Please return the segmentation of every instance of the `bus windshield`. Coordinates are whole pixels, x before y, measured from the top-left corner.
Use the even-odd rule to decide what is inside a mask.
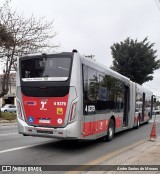
[[[22,81],[60,81],[64,81],[68,80],[70,72],[71,66],[71,58],[67,57],[59,57],[55,58],[49,57],[43,57],[39,58],[34,58],[22,59],[21,62],[21,73]]]

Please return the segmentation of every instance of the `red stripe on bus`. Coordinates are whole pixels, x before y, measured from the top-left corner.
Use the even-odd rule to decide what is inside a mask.
[[[83,125],[83,137],[84,137],[97,134],[105,131],[108,129],[108,122],[110,121],[106,120],[97,120],[99,121],[91,122],[84,122]]]
[[[122,122],[121,117],[116,117],[118,118],[115,118],[116,123],[115,127],[116,125],[116,128],[120,128],[122,126]]]

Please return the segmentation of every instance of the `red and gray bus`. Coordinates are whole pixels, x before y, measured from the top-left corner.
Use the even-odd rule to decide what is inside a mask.
[[[153,95],[152,92],[133,82],[129,79],[92,59],[87,58],[81,55],[75,50],[72,52],[65,52],[49,54],[46,53],[40,54],[29,55],[21,57],[17,60],[17,77],[16,77],[17,93],[16,91],[18,130],[20,134],[31,136],[56,138],[65,139],[92,140],[103,137],[109,141],[113,139],[114,133],[135,127],[139,127],[143,123],[148,122],[151,112],[151,99]]]

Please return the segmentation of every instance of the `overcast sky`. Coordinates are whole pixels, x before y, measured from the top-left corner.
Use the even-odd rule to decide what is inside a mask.
[[[158,50],[157,55],[160,60],[160,2],[157,0],[12,0],[12,7],[17,9],[18,13],[23,13],[27,17],[33,15],[38,18],[44,16],[49,21],[54,19],[54,23],[55,31],[59,34],[54,38],[53,42],[61,45],[58,51],[71,51],[76,48],[81,54],[91,55],[89,54],[95,55],[95,59],[100,62],[108,66],[112,66],[112,59],[110,46],[114,44],[112,43],[123,41],[128,37],[142,41],[147,35],[149,41],[156,44],[154,48]],[[154,80],[150,82],[144,84],[144,86],[152,90],[155,94],[160,96],[160,69],[154,73]],[[0,3],[4,2],[4,0],[1,0]]]

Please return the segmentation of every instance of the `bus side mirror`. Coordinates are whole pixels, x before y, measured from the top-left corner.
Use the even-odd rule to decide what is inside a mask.
[[[156,98],[155,99],[154,97],[153,102],[156,103]]]

